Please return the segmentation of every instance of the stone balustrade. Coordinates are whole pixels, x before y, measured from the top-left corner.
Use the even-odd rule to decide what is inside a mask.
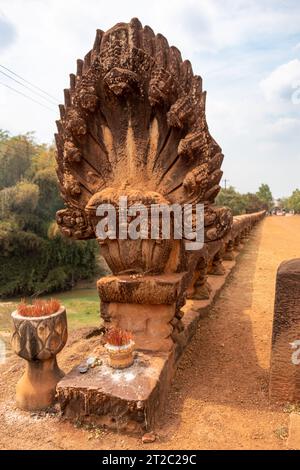
[[[105,325],[115,323],[134,332],[137,349],[137,355],[133,366],[127,371],[111,371],[106,365],[93,369],[83,377],[76,366],[58,385],[57,392],[63,414],[70,419],[91,422],[109,427],[118,431],[139,433],[152,428],[163,411],[171,381],[181,357],[196,331],[200,320],[208,313],[236,263],[236,259],[251,230],[264,216],[265,211],[234,217],[232,228],[221,241],[206,242],[202,250],[202,256],[194,276],[185,304],[178,308],[177,297],[184,284],[184,274],[148,276],[112,276],[98,280],[98,288],[101,299],[101,314]],[[103,365],[107,361],[103,352]]]

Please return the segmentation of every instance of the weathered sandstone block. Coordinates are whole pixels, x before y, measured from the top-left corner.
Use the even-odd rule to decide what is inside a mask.
[[[275,402],[290,402],[300,400],[300,259],[292,259],[294,260],[285,261],[279,266],[277,274],[273,327],[272,345],[270,375],[270,399]]]

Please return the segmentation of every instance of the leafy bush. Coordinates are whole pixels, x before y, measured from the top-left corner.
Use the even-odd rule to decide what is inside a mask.
[[[56,239],[51,242],[38,238],[31,240],[31,251],[24,252],[22,248],[22,243],[26,240],[24,238],[13,244],[16,249],[6,256],[0,255],[0,264],[2,268],[0,271],[0,297],[39,295],[69,289],[74,286],[77,281],[83,279],[92,278],[95,274],[97,268],[95,254],[95,245],[93,241],[87,242],[67,242],[63,239]]]

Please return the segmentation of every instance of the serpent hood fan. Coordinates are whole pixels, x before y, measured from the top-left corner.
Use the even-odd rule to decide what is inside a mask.
[[[205,94],[202,90],[202,79],[194,74],[190,62],[182,59],[178,48],[168,45],[166,38],[159,34],[155,35],[150,26],[143,27],[136,18],[129,23],[120,23],[106,32],[98,30],[93,48],[83,60],[77,60],[77,74],[70,74],[70,89],[65,90],[65,105],[60,106],[61,119],[57,123],[58,131],[56,135],[58,170],[61,193],[68,208],[57,213],[57,221],[64,235],[79,239],[95,238],[95,226],[93,222],[94,208],[102,202],[110,202],[116,205],[120,194],[127,195],[130,203],[139,202],[146,204],[161,202],[169,204],[203,203],[205,207],[206,225],[205,237],[207,241],[219,240],[230,227],[231,217],[229,211],[212,209],[211,205],[219,191],[219,184],[222,174],[220,169],[223,158],[220,147],[209,133],[205,115]]]

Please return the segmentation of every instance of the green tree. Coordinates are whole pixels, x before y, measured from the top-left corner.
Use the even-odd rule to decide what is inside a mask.
[[[268,204],[260,199],[257,194],[249,193],[248,193],[243,196],[243,198],[245,206],[245,212],[247,213],[251,213],[258,212],[262,210],[268,210]]]
[[[17,183],[14,189],[13,199],[11,208],[14,211],[22,214],[33,213],[36,209],[39,197],[39,187],[35,184],[30,182],[24,181],[20,181],[22,182]]]
[[[225,189],[221,189],[216,199],[216,204],[219,206],[225,206],[230,208],[233,214],[234,215],[238,215],[244,213],[245,209],[245,202],[243,196],[238,192],[237,192],[233,186],[228,187],[230,188]]]
[[[15,194],[15,187],[10,187],[0,190],[0,220],[2,220],[6,219],[10,217]]]
[[[293,191],[292,195],[288,198],[286,200],[286,207],[288,210],[292,210],[299,214],[300,212],[300,190],[298,189],[297,189]]]
[[[56,173],[54,169],[50,167],[37,171],[33,178],[33,182],[38,186],[39,190],[39,197],[36,212],[38,216],[45,220],[49,221],[55,218],[56,211],[62,207],[62,202],[61,197],[59,191]]]
[[[2,131],[0,135],[0,189],[7,187],[13,186],[25,176],[31,164],[32,158],[39,148],[34,143],[31,134],[22,135],[14,137],[8,137],[8,135]]]
[[[77,280],[89,278],[96,273],[96,245],[94,241],[80,242],[69,240],[62,236],[57,227],[55,220],[55,212],[64,206],[59,191],[55,168],[56,164],[54,147],[36,144],[31,134],[20,136],[12,137],[6,132],[0,130],[0,288],[0,297],[6,297],[16,295],[27,295],[44,293],[71,288]]]
[[[40,170],[51,169],[55,172],[56,168],[56,159],[55,157],[56,151],[53,145],[48,146],[44,144],[38,147],[37,152],[33,156],[31,160],[31,165],[30,169],[31,177],[33,177],[36,173],[40,171]]]
[[[0,143],[5,141],[9,139],[9,132],[4,130],[0,129]]]
[[[266,204],[267,209],[269,210],[272,208],[273,202],[273,198],[272,193],[268,184],[262,183],[264,184],[261,184],[256,194],[256,195],[262,202]]]

